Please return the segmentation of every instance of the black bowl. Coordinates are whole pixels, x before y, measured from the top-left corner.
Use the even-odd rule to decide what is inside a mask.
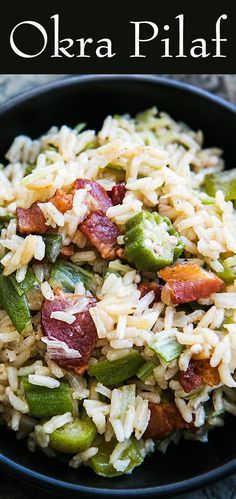
[[[235,152],[236,108],[228,103],[203,91],[184,84],[152,76],[137,76],[125,75],[101,76],[93,75],[61,80],[21,95],[2,105],[0,109],[0,156],[3,157],[13,138],[19,134],[28,134],[34,138],[44,132],[52,125],[75,125],[80,121],[86,121],[90,127],[99,127],[105,117],[109,114],[129,112],[133,113],[155,105],[161,110],[169,112],[175,119],[184,121],[195,129],[201,128],[205,132],[207,146],[216,146],[224,148],[227,168],[235,167]],[[109,479],[100,478],[88,469],[83,467],[77,470],[70,469],[62,463],[51,460],[38,452],[33,454],[28,451],[25,442],[16,441],[14,433],[1,426],[0,435],[0,466],[9,473],[48,490],[55,491],[67,496],[79,497],[83,493],[95,495],[116,496],[124,495],[135,497],[168,496],[208,484],[214,480],[219,479],[236,470],[236,452],[235,448],[236,430],[235,420],[229,418],[224,428],[211,431],[208,444],[182,441],[178,446],[171,445],[165,455],[158,453],[146,459],[143,465],[134,471],[131,476]]]

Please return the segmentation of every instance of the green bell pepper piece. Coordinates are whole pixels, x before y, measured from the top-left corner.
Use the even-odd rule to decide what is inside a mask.
[[[69,383],[65,381],[61,381],[59,387],[51,389],[46,387],[34,385],[28,382],[28,377],[23,377],[22,381],[26,399],[30,410],[29,415],[36,418],[46,418],[66,413],[67,412],[72,412],[73,407],[72,403],[72,399],[71,390]]]
[[[93,376],[100,382],[107,386],[112,385],[117,385],[130,378],[135,375],[139,368],[143,365],[145,361],[139,353],[135,351],[131,351],[131,352],[121,358],[111,361],[108,360],[102,361],[90,366],[88,370],[89,375]]]
[[[217,191],[219,190],[223,191],[226,200],[236,200],[236,169],[232,169],[226,171],[215,173],[210,174],[206,175],[204,182],[204,186],[206,191],[208,195],[214,197]]]
[[[166,337],[151,344],[149,346],[164,362],[168,364],[174,360],[179,358],[181,354],[184,349],[184,346],[178,343],[175,337],[168,337],[167,333]]]
[[[134,437],[131,437],[128,446],[125,450],[120,457],[121,460],[129,459],[130,461],[125,471],[126,472],[118,472],[109,461],[112,453],[117,443],[116,441],[107,442],[103,442],[99,447],[98,453],[90,459],[88,463],[95,473],[101,476],[106,477],[113,477],[118,476],[129,473],[136,467],[140,465],[143,461],[143,459],[140,447],[137,441]]]
[[[62,260],[58,260],[52,267],[51,273],[49,281],[50,285],[54,288],[60,286],[66,292],[73,292],[76,286],[79,282],[83,282],[85,288],[95,294],[98,284],[97,275],[90,272],[70,262],[66,262]]]
[[[46,234],[43,238],[45,245],[45,255],[47,259],[50,263],[55,263],[60,253],[62,246],[62,236],[58,234]]]
[[[15,274],[10,274],[9,278],[17,293],[20,296],[29,292],[30,290],[39,285],[39,282],[35,275],[32,271],[28,270],[27,271],[25,278],[22,282],[19,283],[16,279]]]
[[[50,436],[50,447],[59,452],[71,454],[75,454],[79,452],[83,451],[89,448],[92,444],[97,434],[96,426],[91,419],[87,417],[88,418],[83,419],[75,418],[73,422],[67,424],[53,432]]]
[[[19,296],[16,290],[11,281],[10,276],[4,276],[1,272],[0,277],[0,303],[3,308],[7,313],[16,329],[20,334],[22,334],[31,328],[31,319],[30,312],[27,300],[25,295]]]
[[[173,227],[170,221],[167,217],[161,217],[158,213],[154,212],[143,211],[130,219],[126,225],[126,232],[124,237],[125,245],[125,257],[129,262],[134,264],[138,270],[157,271],[164,267],[173,263],[180,255],[184,248],[182,241],[178,233]]]

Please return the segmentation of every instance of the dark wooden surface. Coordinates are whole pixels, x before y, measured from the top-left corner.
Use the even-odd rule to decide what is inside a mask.
[[[202,87],[227,99],[236,104],[236,75],[163,75],[174,78]],[[22,91],[55,79],[66,77],[68,75],[0,75],[0,103],[12,96]],[[0,499],[43,499],[52,499],[58,497],[49,493],[47,494],[11,478],[0,472]],[[179,499],[236,499],[236,475],[217,483],[207,487],[201,490],[180,496]]]

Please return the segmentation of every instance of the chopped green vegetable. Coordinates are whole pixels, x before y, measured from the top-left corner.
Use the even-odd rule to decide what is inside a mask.
[[[141,355],[137,351],[133,351],[120,358],[113,361],[106,360],[102,361],[90,366],[88,372],[91,376],[95,376],[97,380],[107,386],[111,385],[115,385],[119,384],[135,375],[139,368],[143,365],[145,361]]]
[[[35,163],[34,165],[28,165],[25,170],[24,176],[27,176],[31,174],[36,167]]]
[[[86,150],[95,148],[97,147],[97,143],[95,139],[94,141],[91,141],[87,143],[84,147],[81,152]]]
[[[87,125],[87,123],[85,122],[81,122],[77,124],[74,129],[78,134],[84,130]]]
[[[170,221],[167,217],[162,217],[156,212],[151,213],[147,211],[143,211],[130,219],[126,225],[126,232],[124,237],[125,243],[125,258],[136,266],[138,270],[157,271],[166,266],[171,264],[179,257],[182,252],[184,247],[181,239],[178,233],[173,227]]]
[[[166,403],[168,403],[174,399],[174,394],[172,390],[168,388],[164,390],[162,390],[161,395],[161,402],[165,404]]]
[[[53,432],[50,436],[50,447],[59,452],[73,454],[83,451],[89,448],[92,444],[97,434],[96,426],[91,419],[88,417],[82,420],[76,417],[73,422],[67,424]]]
[[[236,200],[236,169],[227,170],[222,172],[214,173],[206,175],[205,179],[204,184],[205,189],[208,195],[214,197],[217,191],[219,190],[223,191],[226,200]]]
[[[225,410],[223,409],[217,412],[214,408],[211,400],[204,403],[204,407],[206,418],[207,420],[213,418],[217,417],[221,415],[225,414]]]
[[[122,276],[129,272],[133,270],[133,268],[128,265],[125,265],[120,262],[120,260],[116,259],[118,260],[116,260],[109,262],[108,267],[108,271],[111,271],[122,275]]]
[[[161,337],[163,338],[158,338],[155,342],[148,346],[166,363],[169,363],[176,359],[178,359],[182,352],[184,348],[183,345],[179,344],[176,339],[174,335],[170,337],[167,332],[166,334]]]
[[[218,272],[217,275],[220,278],[226,283],[228,284],[232,282],[236,278],[236,274],[233,270],[227,263],[226,261],[220,260],[219,259],[219,263],[224,267],[224,270],[222,272]]]
[[[118,472],[109,461],[112,453],[117,443],[116,441],[107,442],[103,442],[99,447],[98,453],[89,460],[89,464],[96,474],[106,477],[111,477],[118,476],[124,474],[129,473],[136,467],[140,465],[143,461],[141,449],[139,444],[135,438],[131,436],[128,447],[124,450],[119,459],[123,460],[129,460],[129,464],[127,461],[127,467],[124,472]]]
[[[137,377],[143,381],[143,382],[146,380],[151,376],[153,372],[154,366],[153,362],[149,361],[142,365],[137,372]]]
[[[61,381],[59,387],[51,389],[46,387],[34,385],[28,382],[28,377],[24,377],[22,381],[26,399],[30,410],[29,415],[36,418],[46,418],[54,416],[68,412],[72,412],[72,400],[71,389],[69,383],[65,381]]]
[[[5,215],[0,215],[0,222],[8,222],[16,218],[14,217],[16,216],[9,214],[3,214]]]
[[[62,246],[62,236],[58,234],[47,234],[43,236],[43,238],[45,245],[45,255],[47,259],[50,263],[55,263],[60,253]]]
[[[125,171],[122,166],[118,165],[108,165],[104,168],[102,168],[103,176],[108,178],[111,177],[115,178],[117,181],[121,182],[125,180]]]
[[[95,294],[97,288],[98,282],[98,276],[72,263],[59,260],[52,266],[52,268],[49,283],[53,288],[58,287],[62,287],[65,292],[73,292],[76,286],[79,282],[83,282],[85,288]]]
[[[216,199],[212,198],[209,197],[208,199],[204,199],[201,201],[203,205],[211,205],[215,204],[215,200]]]
[[[13,285],[9,276],[3,276],[3,274],[0,274],[0,302],[2,307],[6,311],[15,327],[17,331],[21,334],[25,333],[27,330],[31,329],[31,319],[30,312],[27,300],[24,294],[20,297]]]
[[[9,278],[17,293],[20,296],[29,292],[30,290],[39,285],[39,282],[35,275],[32,271],[28,270],[27,271],[26,275],[23,281],[19,283],[16,279],[15,274],[15,273],[10,275]]]

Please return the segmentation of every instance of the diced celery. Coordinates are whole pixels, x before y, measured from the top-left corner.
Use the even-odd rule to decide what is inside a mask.
[[[152,374],[153,373],[154,365],[151,361],[149,361],[142,365],[137,372],[137,377],[143,381],[144,381],[149,378]]]
[[[179,344],[175,337],[173,336],[170,337],[167,332],[165,338],[163,335],[161,339],[157,339],[155,342],[150,345],[150,347],[165,363],[169,363],[176,359],[178,359],[182,352],[184,348],[183,345]]]
[[[126,273],[131,271],[134,270],[131,266],[122,264],[119,259],[116,260],[109,262],[108,266],[108,270],[117,273],[121,274],[122,276],[126,274]]]

